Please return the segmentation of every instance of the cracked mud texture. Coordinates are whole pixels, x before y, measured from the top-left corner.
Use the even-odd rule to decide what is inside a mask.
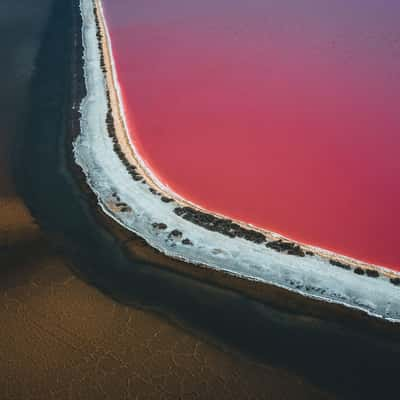
[[[306,383],[292,375],[266,366],[262,366],[221,351],[194,337],[151,313],[118,304],[87,285],[72,275],[65,265],[65,260],[53,253],[43,240],[40,257],[32,264],[27,260],[16,265],[12,245],[8,258],[2,260],[19,272],[24,268],[23,275],[8,280],[8,287],[2,287],[2,305],[0,313],[3,329],[2,340],[0,344],[0,364],[2,368],[0,379],[0,389],[5,399],[48,399],[53,398],[95,399],[99,398],[210,399],[278,399],[299,398],[316,399],[329,398],[323,396]]]

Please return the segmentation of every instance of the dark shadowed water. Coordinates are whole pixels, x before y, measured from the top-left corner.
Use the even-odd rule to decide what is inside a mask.
[[[0,72],[1,91],[0,98],[0,180],[5,183],[0,186],[0,196],[12,193],[12,182],[9,175],[12,155],[9,146],[13,144],[17,128],[23,124],[24,114],[27,104],[29,83],[34,71],[34,60],[40,45],[41,34],[45,26],[49,11],[50,0],[41,0],[33,2],[29,0],[14,1],[4,0],[0,2],[0,49],[1,53]]]

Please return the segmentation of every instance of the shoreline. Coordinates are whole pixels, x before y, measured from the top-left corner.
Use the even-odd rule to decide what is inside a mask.
[[[168,185],[163,184],[152,172],[150,168],[146,165],[146,161],[141,157],[135,147],[134,143],[129,134],[129,129],[126,120],[124,106],[116,72],[112,51],[111,41],[105,21],[101,0],[93,0],[96,6],[99,29],[101,33],[99,40],[106,39],[102,41],[102,47],[104,59],[104,65],[103,72],[106,74],[108,86],[112,88],[109,92],[116,94],[111,101],[111,107],[113,115],[117,114],[119,127],[114,130],[123,155],[128,160],[130,165],[134,165],[138,170],[144,180],[151,188],[155,190],[155,194],[162,196],[167,196],[172,199],[181,207],[189,207],[196,211],[213,216],[218,219],[231,221],[247,230],[252,230],[265,236],[266,239],[272,241],[281,241],[294,246],[299,246],[304,253],[311,252],[324,258],[346,264],[354,268],[362,268],[368,274],[367,270],[376,270],[386,274],[395,278],[400,276],[399,271],[364,261],[313,245],[290,239],[289,237],[236,219],[232,219],[222,214],[216,213],[201,207],[183,197],[169,189]],[[279,245],[276,242],[277,246],[272,247],[278,249]]]
[[[92,4],[97,27],[96,33],[101,69],[104,76],[104,87],[107,99],[106,115],[107,133],[112,142],[113,151],[124,165],[132,183],[146,191],[161,205],[177,219],[181,219],[201,228],[203,237],[208,237],[208,232],[226,236],[241,243],[245,240],[259,247],[251,250],[260,253],[260,247],[278,255],[285,256],[285,263],[295,264],[307,260],[309,265],[305,265],[306,269],[313,268],[326,268],[327,278],[333,278],[332,285],[321,285],[314,273],[308,273],[309,277],[303,276],[298,280],[299,273],[291,268],[292,274],[285,273],[285,285],[275,279],[261,279],[253,274],[221,267],[226,260],[207,262],[191,257],[189,251],[176,252],[177,243],[181,238],[182,247],[190,250],[195,247],[189,232],[186,238],[183,231],[176,228],[167,235],[168,246],[152,243],[149,238],[132,228],[132,224],[127,223],[122,216],[136,211],[131,202],[125,201],[114,186],[111,195],[103,196],[93,186],[93,180],[87,167],[87,161],[79,153],[79,139],[74,144],[76,161],[82,166],[92,188],[97,196],[100,206],[106,214],[128,230],[139,234],[153,247],[171,257],[193,264],[195,269],[199,265],[218,273],[227,273],[245,280],[263,283],[299,293],[304,296],[323,301],[343,304],[389,320],[399,320],[398,312],[390,311],[396,302],[392,298],[385,305],[386,313],[376,311],[375,306],[369,301],[368,288],[372,281],[383,283],[388,287],[395,288],[400,282],[398,276],[394,271],[364,263],[320,249],[290,241],[279,235],[200,210],[173,194],[154,177],[135,151],[127,131],[112,55],[111,45],[103,17],[101,3],[95,0]],[[352,278],[361,279],[365,281],[349,282],[354,286],[359,286],[357,295],[350,296],[350,301],[336,288],[329,294],[330,287],[343,284],[344,274]],[[162,220],[151,222],[152,232],[145,232],[153,236],[158,236],[167,229],[166,223]],[[271,254],[261,255],[263,263],[270,261]],[[282,275],[282,271],[265,268],[273,274]],[[95,57],[89,57],[91,63]],[[218,250],[224,253],[224,247]],[[88,74],[86,65],[85,74]],[[304,275],[304,270],[299,274]],[[245,259],[241,263],[249,261]]]

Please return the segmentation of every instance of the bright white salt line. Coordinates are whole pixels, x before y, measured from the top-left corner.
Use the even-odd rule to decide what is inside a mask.
[[[209,231],[180,218],[173,211],[175,204],[161,202],[159,198],[150,193],[147,185],[133,181],[113,149],[113,144],[107,133],[105,118],[107,110],[106,84],[100,65],[100,57],[96,35],[96,28],[93,10],[93,0],[81,0],[81,11],[83,20],[84,71],[87,94],[81,105],[81,133],[74,143],[74,151],[75,159],[86,175],[88,183],[97,196],[99,204],[105,213],[125,227],[141,236],[152,246],[170,256],[186,260],[196,264],[205,264],[212,268],[250,279],[269,283],[310,297],[322,299],[326,301],[343,304],[392,321],[400,321],[400,289],[389,283],[387,277],[374,279],[352,273],[330,265],[328,261],[318,256],[301,258],[281,253],[239,238],[231,239],[218,233]],[[112,192],[117,192],[123,202],[127,203],[135,211],[127,213],[114,211],[107,205],[112,199]],[[187,246],[167,238],[171,229],[178,229],[193,242],[195,246]],[[156,232],[151,225],[154,222],[164,222],[169,228],[165,231]]]

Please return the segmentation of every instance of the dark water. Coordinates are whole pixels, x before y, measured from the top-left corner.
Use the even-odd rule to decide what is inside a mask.
[[[40,0],[33,3],[29,0],[13,1],[5,0],[0,2],[0,49],[1,53],[0,72],[1,91],[0,98],[0,179],[3,183],[0,187],[0,196],[10,195],[12,191],[12,181],[9,177],[12,155],[9,148],[13,143],[17,129],[23,121],[23,114],[27,105],[28,86],[34,70],[34,60],[40,45],[41,34],[45,26],[49,10],[50,0]]]
[[[240,295],[203,284],[140,261],[128,260],[117,242],[97,224],[86,195],[82,193],[67,168],[70,155],[70,131],[77,126],[71,122],[71,104],[76,105],[80,94],[79,75],[72,80],[71,72],[80,60],[80,54],[73,52],[73,41],[80,38],[74,35],[77,13],[70,5],[77,3],[64,0],[54,2],[35,65],[35,72],[30,89],[29,113],[24,120],[19,113],[19,130],[15,156],[18,192],[22,195],[33,215],[57,248],[72,260],[76,274],[119,301],[159,312],[194,332],[220,345],[247,355],[269,365],[278,366],[289,370],[327,390],[337,393],[339,397],[370,398],[397,391],[398,363],[400,348],[395,335],[372,335],[357,328],[315,320],[299,314],[289,314],[246,299]]]

